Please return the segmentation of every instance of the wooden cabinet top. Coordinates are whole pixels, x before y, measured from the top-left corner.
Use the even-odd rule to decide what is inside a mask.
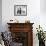
[[[33,25],[35,23],[6,23],[9,25]]]

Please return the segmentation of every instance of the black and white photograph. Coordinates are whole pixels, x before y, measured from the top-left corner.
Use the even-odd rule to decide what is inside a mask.
[[[14,16],[26,16],[27,14],[27,5],[15,5],[14,8]]]

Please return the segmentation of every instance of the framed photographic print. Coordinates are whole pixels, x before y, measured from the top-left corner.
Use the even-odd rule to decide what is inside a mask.
[[[26,16],[27,14],[27,5],[14,5],[14,16]]]

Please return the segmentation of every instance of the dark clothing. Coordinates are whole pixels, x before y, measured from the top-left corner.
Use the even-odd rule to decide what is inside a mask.
[[[45,46],[45,41],[41,40],[39,40],[39,46]]]

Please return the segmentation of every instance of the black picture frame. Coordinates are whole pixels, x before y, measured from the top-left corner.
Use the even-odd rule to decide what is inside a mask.
[[[27,5],[14,5],[14,16],[27,16]]]

